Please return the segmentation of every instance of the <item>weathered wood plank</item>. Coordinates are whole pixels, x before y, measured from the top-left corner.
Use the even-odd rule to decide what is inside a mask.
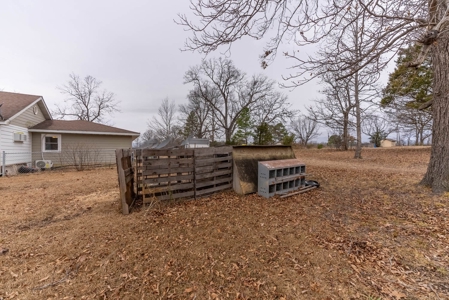
[[[197,190],[196,192],[196,196],[199,196],[224,190],[231,188],[232,188],[232,183],[228,183],[230,184],[222,185],[218,186],[213,188],[201,190]]]
[[[141,181],[145,184],[158,183],[159,183],[175,181],[186,180],[192,180],[194,179],[194,175],[192,174],[189,174],[185,175],[169,176],[161,177],[149,178],[145,178]]]
[[[195,166],[205,166],[210,165],[217,162],[228,161],[232,161],[232,156],[227,156],[223,157],[205,158],[204,159],[198,158],[195,161]]]
[[[150,159],[143,162],[143,166],[166,166],[184,164],[193,164],[194,161],[193,158],[166,158],[164,159]]]
[[[117,149],[116,152],[116,164],[117,168],[119,185],[120,197],[120,205],[122,209],[122,213],[126,215],[127,214],[129,214],[129,207],[126,200],[126,180],[122,163],[123,157],[123,149]]]
[[[193,197],[194,195],[194,191],[188,191],[190,192],[179,193],[175,193],[168,195],[163,195],[157,196],[149,195],[145,197],[143,203],[151,203],[154,198],[155,198],[158,200],[169,200],[173,199],[186,198]]]
[[[138,167],[138,171],[143,172],[141,171],[156,170],[172,170],[176,168],[191,168],[193,172],[194,164],[192,163],[190,164],[179,164],[161,165],[150,165],[142,166]]]
[[[232,174],[232,170],[225,170],[221,171],[217,171],[212,173],[199,174],[196,174],[195,179],[198,180],[206,178],[215,177],[230,174]]]
[[[124,173],[126,177],[127,177],[132,174],[134,173],[132,166],[131,168],[124,169]]]
[[[159,168],[152,168],[145,170],[141,171],[144,176],[155,175],[160,175],[176,173],[187,173],[192,172],[194,171],[193,167],[180,167],[176,168],[163,169]]]
[[[192,151],[195,149],[143,149],[142,152],[142,157],[155,156],[193,156],[194,152]]]
[[[194,183],[192,182],[188,182],[190,183],[184,183],[171,185],[167,185],[159,186],[160,185],[154,186],[147,186],[144,188],[145,194],[154,193],[152,194],[156,193],[172,191],[187,189],[191,189],[194,187]]]
[[[218,179],[216,180],[212,180],[201,182],[196,182],[195,186],[197,187],[195,188],[200,188],[208,186],[220,184],[228,182],[232,182],[232,177],[227,177],[225,178]]]
[[[212,172],[219,169],[223,168],[227,168],[232,167],[232,163],[220,163],[222,164],[210,165],[212,166],[197,167],[195,168],[195,172],[198,174],[208,172]]]

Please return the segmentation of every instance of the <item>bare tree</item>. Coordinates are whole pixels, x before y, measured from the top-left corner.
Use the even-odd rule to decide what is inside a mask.
[[[385,110],[390,115],[390,119],[395,123],[401,128],[403,132],[407,132],[412,134],[415,138],[415,145],[423,145],[425,140],[431,136],[431,131],[433,119],[432,116],[432,112],[427,109],[420,110],[415,107],[408,105],[410,103],[404,99],[396,99],[395,102],[390,104]]]
[[[379,57],[360,68],[355,64],[356,71],[342,76],[342,72],[351,61],[358,61],[359,57],[363,56],[365,41],[371,38],[367,33],[372,23],[363,10],[356,6],[345,12],[340,20],[340,24],[337,24],[334,31],[329,33],[326,37],[316,59],[309,58],[305,60],[294,55],[286,55],[299,61],[305,65],[304,69],[318,74],[329,85],[335,90],[342,90],[341,97],[337,97],[336,101],[344,118],[342,126],[343,136],[343,148],[347,151],[349,140],[348,128],[349,122],[348,114],[351,113],[355,118],[353,125],[355,129],[357,137],[356,149],[354,158],[362,158],[361,154],[362,148],[362,118],[365,111],[374,98],[378,96],[380,89],[376,84],[383,66],[383,60]],[[339,16],[344,12],[340,12]]]
[[[168,98],[162,100],[161,106],[158,109],[157,116],[153,116],[153,117],[148,123],[148,127],[153,133],[155,138],[159,140],[165,140],[169,138],[177,138],[179,135],[180,128],[176,121],[176,106],[174,101],[170,102]]]
[[[147,129],[141,136],[141,137],[143,141],[147,141],[151,140],[156,139],[156,135],[152,129]]]
[[[186,131],[186,135],[192,134],[198,138],[202,138],[211,137],[213,130],[213,109],[209,103],[202,100],[201,92],[198,87],[197,87],[190,91],[187,97],[188,99],[188,103],[179,105],[180,120],[184,125],[184,127],[189,127],[188,134]]]
[[[230,143],[232,136],[237,128],[237,122],[243,110],[248,108],[251,110],[256,109],[260,105],[270,103],[269,101],[285,104],[285,97],[275,91],[275,82],[262,75],[255,75],[248,79],[245,74],[236,68],[230,59],[218,59],[204,60],[201,65],[190,68],[186,73],[184,78],[186,83],[193,83],[194,87],[192,92],[203,102],[212,109],[212,120],[217,123],[223,131],[227,143]],[[282,114],[278,111],[268,110],[263,117],[275,119],[280,118]],[[273,104],[271,109],[279,107]]]
[[[349,80],[345,79],[338,82],[329,75],[324,77],[323,82],[327,85],[322,92],[326,97],[315,101],[315,106],[311,106],[307,108],[311,119],[324,125],[334,131],[342,131],[342,140],[343,150],[349,150],[349,130],[355,126],[355,121],[351,113],[356,106],[355,101],[352,96],[352,91]]]
[[[290,103],[288,103],[288,97],[280,92],[275,90],[275,82],[271,80],[267,82],[269,90],[265,96],[260,98],[258,102],[251,108],[251,121],[256,127],[264,123],[270,124],[285,123],[293,117],[297,112],[296,110],[292,109]]]
[[[363,132],[370,137],[370,141],[378,147],[381,145],[381,141],[387,138],[390,133],[394,132],[395,127],[390,121],[387,116],[383,116],[378,114],[371,114],[373,115],[366,116],[363,123]]]
[[[296,120],[292,121],[290,125],[291,129],[295,135],[295,136],[299,141],[301,145],[306,146],[312,139],[317,137],[320,135],[318,122],[308,117],[309,116],[300,115]]]
[[[449,85],[447,77],[449,70],[449,59],[448,54],[449,40],[449,6],[446,0],[379,0],[375,1],[357,0],[334,0],[268,1],[248,0],[243,1],[223,0],[192,0],[190,6],[199,21],[198,25],[192,22],[184,15],[180,15],[179,23],[185,26],[192,31],[192,37],[187,41],[186,48],[207,53],[215,50],[222,45],[229,45],[245,36],[259,39],[274,32],[262,54],[262,64],[266,65],[275,56],[281,42],[291,39],[298,46],[320,42],[339,26],[343,17],[347,16],[352,9],[360,9],[359,13],[351,17],[354,22],[362,17],[369,20],[369,25],[363,29],[368,37],[360,46],[361,51],[355,59],[346,61],[346,66],[341,69],[341,77],[353,75],[369,64],[377,61],[380,67],[389,61],[378,61],[382,55],[388,54],[390,58],[401,48],[410,43],[420,43],[423,47],[417,58],[409,66],[418,66],[423,62],[427,54],[431,55],[434,78],[433,83],[433,131],[431,156],[427,171],[421,183],[430,186],[435,193],[449,190],[449,153],[444,146],[449,144],[449,119],[445,116],[449,108]],[[300,83],[308,72],[304,66],[298,63],[297,68],[298,72],[289,77],[294,85]],[[345,52],[344,48],[334,53],[339,56]],[[337,31],[344,34],[341,29]]]
[[[56,109],[52,113],[56,118],[63,119],[67,118],[102,123],[104,123],[107,116],[119,111],[117,107],[119,103],[115,98],[114,94],[105,90],[100,90],[102,82],[91,76],[87,76],[82,79],[73,73],[69,75],[70,79],[68,83],[58,88],[62,93],[70,97],[64,100],[65,106],[56,105]]]

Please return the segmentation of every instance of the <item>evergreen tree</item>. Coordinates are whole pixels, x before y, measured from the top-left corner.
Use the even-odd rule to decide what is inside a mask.
[[[232,143],[235,144],[248,144],[248,138],[251,136],[252,132],[253,123],[251,119],[250,113],[250,109],[247,107],[243,109],[242,110],[237,120],[237,130],[235,134],[233,135],[232,139]]]
[[[188,116],[182,129],[181,134],[184,138],[186,138],[191,135],[198,137],[198,130],[199,124],[198,119],[194,111],[191,111]]]
[[[386,87],[383,91],[383,97],[381,101],[381,105],[391,117],[390,117],[397,125],[398,131],[415,136],[415,145],[423,145],[425,140],[431,135],[431,130],[433,119],[431,108],[433,93],[432,89],[433,75],[430,58],[426,59],[423,64],[416,68],[411,68],[407,66],[421,50],[421,46],[411,46],[400,53],[395,70],[390,74],[389,81]]]
[[[269,125],[270,132],[272,133],[272,139],[274,144],[276,144],[282,142],[287,135],[288,137],[288,132],[285,127],[282,123],[278,123],[275,125]]]
[[[255,130],[253,134],[254,144],[257,145],[269,145],[273,143],[273,136],[271,132],[269,124],[264,122],[260,125],[256,127],[255,126]]]
[[[383,91],[383,97],[380,103],[384,106],[395,104],[395,102],[405,98],[407,107],[418,109],[422,105],[429,102],[433,98],[432,89],[433,74],[431,66],[431,61],[429,57],[421,65],[416,68],[410,68],[408,65],[414,60],[421,50],[421,46],[411,46],[403,51],[402,50],[396,62],[396,67],[393,73],[390,74],[388,83],[386,87]]]

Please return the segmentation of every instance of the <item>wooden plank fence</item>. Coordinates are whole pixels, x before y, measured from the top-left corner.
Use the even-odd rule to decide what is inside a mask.
[[[194,199],[231,188],[233,178],[232,147],[221,147],[217,148],[179,149],[166,150],[148,149],[129,150],[123,149],[116,149],[117,168],[120,192],[120,203],[123,214],[128,214],[134,199],[142,197],[144,205],[153,201],[177,199],[181,198]]]
[[[135,170],[136,168],[137,195],[142,197],[144,203],[150,203],[156,200],[166,200],[184,198],[196,199],[222,190],[228,189],[232,187],[232,147],[221,147],[217,148],[178,149],[170,150],[165,150],[149,149],[135,150]]]
[[[132,165],[132,157],[133,151],[129,149],[116,149],[116,161],[120,193],[120,205],[123,214],[129,214],[129,209],[136,197],[134,189],[134,169]]]
[[[195,181],[195,198],[207,195],[219,191],[231,188],[232,186],[232,147],[220,147],[216,148],[199,148],[194,150],[195,166],[194,172],[195,176],[194,183]]]
[[[139,161],[137,168],[139,176],[138,187],[138,191],[142,196],[144,204],[149,203],[155,200],[165,200],[183,198],[189,198],[194,197],[194,149],[157,150],[153,149],[144,149],[142,150],[136,150],[136,157]]]

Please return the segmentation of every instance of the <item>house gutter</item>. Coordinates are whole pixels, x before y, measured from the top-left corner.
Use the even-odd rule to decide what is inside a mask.
[[[136,137],[140,136],[140,133],[135,132],[125,133],[105,132],[84,131],[79,131],[59,130],[50,130],[32,129],[27,130],[30,132],[39,133],[48,133],[59,134],[63,133],[68,134],[75,134],[96,135],[103,135],[124,136],[136,136]]]

